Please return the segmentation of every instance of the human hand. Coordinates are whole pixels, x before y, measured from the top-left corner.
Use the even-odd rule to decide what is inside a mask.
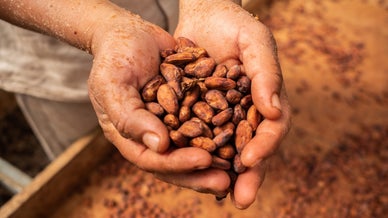
[[[231,193],[234,204],[241,209],[247,208],[255,201],[257,192],[263,181],[266,168],[265,160],[274,153],[290,128],[290,111],[280,67],[278,61],[275,42],[270,32],[266,27],[238,5],[229,0],[215,0],[211,1],[201,0],[180,0],[180,17],[175,37],[185,37],[194,41],[197,45],[206,49],[210,57],[214,58],[218,64],[224,64],[229,67],[238,64],[242,64],[247,75],[251,80],[251,91],[253,102],[264,118],[257,129],[254,137],[244,148],[241,154],[241,161],[248,169],[243,173],[239,174],[235,184],[234,189]]]
[[[140,97],[139,91],[148,81],[159,73],[160,57],[160,50],[174,47],[175,41],[172,36],[160,28],[139,18],[139,17],[124,11],[120,16],[116,16],[103,22],[94,34],[91,47],[94,58],[94,62],[88,83],[90,97],[105,135],[117,148],[125,158],[140,168],[153,173],[158,178],[170,183],[204,192],[210,192],[216,195],[225,195],[229,182],[224,174],[209,168],[212,160],[209,153],[199,148],[188,147],[174,150],[169,147],[168,131],[164,124],[153,114],[144,109],[144,104]]]

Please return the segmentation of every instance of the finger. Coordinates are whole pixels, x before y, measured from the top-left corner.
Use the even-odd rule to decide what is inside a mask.
[[[259,28],[245,28],[241,30],[238,39],[241,52],[241,60],[248,76],[252,81],[252,97],[255,104],[264,117],[271,119],[275,119],[279,118],[282,111],[282,108],[280,102],[280,91],[282,87],[282,76],[280,67],[278,61],[276,48],[276,44],[272,35],[268,28],[258,22],[253,24]]]
[[[105,135],[109,138],[123,156],[132,163],[145,171],[163,173],[175,173],[190,172],[194,170],[203,169],[210,167],[212,160],[211,155],[203,149],[191,147],[183,148],[173,150],[171,149],[161,154],[152,151],[142,144],[123,137],[119,134],[113,124],[105,124],[103,127]]]
[[[251,168],[249,168],[244,172],[238,175],[237,179],[235,184],[233,193],[231,193],[231,197],[234,204],[237,208],[241,209],[245,209],[249,207],[256,199],[257,192],[263,183],[267,166],[265,162],[262,162],[257,165]]]
[[[286,98],[282,93],[282,100],[284,109],[279,120],[274,120],[264,119],[259,125],[256,131],[255,135],[244,147],[241,154],[241,159],[242,163],[246,166],[253,166],[264,159],[273,154],[278,148],[281,142],[289,131],[291,123],[290,118],[290,110]]]
[[[125,88],[121,91],[117,91],[118,95],[114,100],[107,102],[109,106],[107,111],[113,124],[119,133],[126,138],[130,138],[136,141],[144,144],[153,151],[158,152],[163,152],[167,150],[169,145],[168,131],[165,126],[158,117],[146,110],[138,92],[135,88],[130,86]]]
[[[230,179],[228,175],[225,171],[212,168],[204,170],[191,172],[192,173],[174,174],[155,174],[156,177],[160,179],[169,183],[177,185],[181,187],[192,189],[198,192],[205,193],[209,193],[218,196],[222,197],[228,194],[227,190],[230,184]]]

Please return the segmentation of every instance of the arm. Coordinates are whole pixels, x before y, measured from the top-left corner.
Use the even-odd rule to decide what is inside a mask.
[[[22,0],[18,1],[6,0],[2,0],[0,6],[0,18],[13,24],[21,27],[49,35],[67,42],[72,45],[90,52],[93,34],[99,22],[107,19],[111,19],[124,11],[107,1],[96,0],[90,1],[75,0],[63,1],[50,0],[44,1],[36,1]]]

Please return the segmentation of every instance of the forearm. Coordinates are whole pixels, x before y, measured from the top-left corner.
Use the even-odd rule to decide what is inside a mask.
[[[28,29],[56,37],[72,45],[90,52],[91,48],[91,43],[96,26],[103,20],[117,16],[122,10],[106,0],[90,0],[86,1],[82,0],[40,0],[36,1],[26,0],[20,0],[16,1],[12,0],[0,0],[0,18],[15,25]]]

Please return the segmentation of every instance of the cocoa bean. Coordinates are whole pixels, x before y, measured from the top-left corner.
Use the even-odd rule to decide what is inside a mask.
[[[195,43],[189,39],[185,37],[178,37],[176,40],[176,44],[175,51],[178,52],[182,52],[183,49],[190,47],[197,47]]]
[[[234,157],[236,153],[234,146],[231,144],[226,144],[226,145],[219,147],[216,149],[215,154],[219,157],[228,160],[234,158]]]
[[[238,174],[243,173],[246,169],[246,167],[242,164],[241,159],[239,154],[236,154],[234,157],[233,163],[233,167],[234,171]]]
[[[239,78],[241,73],[241,69],[239,65],[235,65],[233,66],[228,70],[226,74],[226,78],[228,78],[234,80],[238,79]]]
[[[219,147],[223,146],[229,142],[229,141],[232,137],[234,132],[230,129],[227,129],[218,134],[213,138],[213,140],[215,143],[217,147]]]
[[[224,110],[228,108],[228,103],[222,92],[218,90],[209,90],[205,95],[205,101],[213,108],[217,110]]]
[[[253,134],[253,130],[251,126],[248,122],[247,120],[243,120],[241,121],[240,121],[236,128],[235,137],[235,146],[238,153],[240,153],[243,149],[246,144],[252,139]]]
[[[233,114],[233,110],[232,108],[228,108],[224,110],[215,115],[212,119],[212,124],[216,126],[220,126],[227,122],[232,118]]]
[[[191,78],[187,77],[182,77],[181,88],[182,92],[184,93],[188,91],[196,86],[198,80],[196,79]]]
[[[185,122],[178,128],[178,131],[184,135],[184,136],[192,138],[199,136],[203,134],[203,128],[200,122],[197,122],[195,121],[190,120]]]
[[[195,60],[196,60],[196,58],[193,53],[189,52],[184,52],[180,53],[176,53],[166,57],[164,60],[165,63],[168,63],[176,65],[181,65],[189,63]]]
[[[213,72],[212,76],[217,77],[226,77],[227,71],[228,71],[226,66],[224,65],[217,65],[215,68],[214,72]]]
[[[181,104],[184,106],[191,107],[198,99],[200,95],[200,86],[194,86],[193,88],[187,91],[183,100]]]
[[[251,87],[251,83],[250,79],[246,76],[241,76],[238,80],[236,86],[237,84],[237,90],[243,93],[247,93],[249,92]]]
[[[182,70],[174,65],[166,63],[162,63],[160,66],[160,71],[163,76],[167,82],[174,90],[178,98],[178,100],[183,98],[183,94],[181,86],[182,76]]]
[[[218,135],[219,134],[223,131],[227,129],[231,129],[233,132],[235,129],[235,125],[231,122],[229,122],[221,126],[216,126],[213,130],[214,135]]]
[[[181,132],[173,130],[172,129],[169,133],[170,138],[176,146],[181,147],[185,147],[189,145],[189,139],[182,134]]]
[[[216,64],[214,59],[210,58],[202,57],[204,58],[201,58],[192,63],[187,64],[184,69],[185,74],[188,75],[198,78],[205,78],[210,76],[211,75]]]
[[[166,57],[171,55],[175,53],[175,50],[170,48],[166,48],[168,49],[161,50],[160,55],[162,58],[166,58]]]
[[[191,117],[191,121],[199,122],[200,123],[203,130],[203,132],[202,136],[208,137],[209,138],[213,138],[213,133],[209,126],[203,121],[197,117],[193,117],[192,119]]]
[[[252,100],[252,96],[249,94],[247,95],[245,95],[240,101],[240,105],[245,109],[247,109],[253,104]]]
[[[192,110],[195,115],[206,123],[211,123],[211,120],[214,115],[214,111],[211,106],[207,104],[207,103],[203,101],[199,101],[193,105]]]
[[[159,75],[156,76],[148,82],[146,84],[143,88],[142,91],[142,97],[145,102],[150,102],[155,100],[157,95],[157,92],[161,84],[163,84],[165,81],[163,77]]]
[[[197,59],[201,59],[199,58],[205,57],[207,56],[207,52],[204,48],[196,47],[187,47],[180,49],[179,53],[180,52],[187,52],[192,53],[195,57]]]
[[[207,77],[204,82],[205,82],[206,87],[209,89],[215,89],[223,91],[228,91],[226,90],[232,89],[236,87],[236,82],[233,80],[226,78],[217,77],[211,76],[212,77]]]
[[[157,98],[158,102],[167,112],[168,113],[176,115],[178,112],[179,108],[178,99],[176,95],[174,90],[168,85],[166,84],[161,84],[157,92]]]
[[[236,104],[238,105],[235,105],[233,113],[232,122],[236,125],[242,120],[246,118],[246,113],[242,106],[240,104]]]
[[[180,125],[179,119],[174,115],[172,114],[167,114],[164,118],[163,120],[165,125],[166,125],[172,128],[173,129],[177,129]]]
[[[255,131],[256,130],[258,126],[261,121],[261,115],[254,105],[251,105],[247,112],[247,120],[248,122],[251,126],[253,131]]]
[[[231,89],[227,91],[226,96],[227,101],[231,104],[235,104],[239,103],[241,99],[243,96],[244,95],[240,92],[234,89]]]
[[[191,117],[191,112],[190,107],[183,105],[182,106],[179,111],[179,121],[183,123],[183,122],[188,121]]]
[[[201,148],[209,152],[209,153],[213,152],[216,148],[216,145],[211,138],[200,136],[195,138],[194,137],[191,141],[190,139],[190,145],[194,147]]]
[[[164,110],[162,106],[159,104],[155,102],[146,102],[145,104],[145,108],[152,113],[159,117],[160,117],[164,114]]]

